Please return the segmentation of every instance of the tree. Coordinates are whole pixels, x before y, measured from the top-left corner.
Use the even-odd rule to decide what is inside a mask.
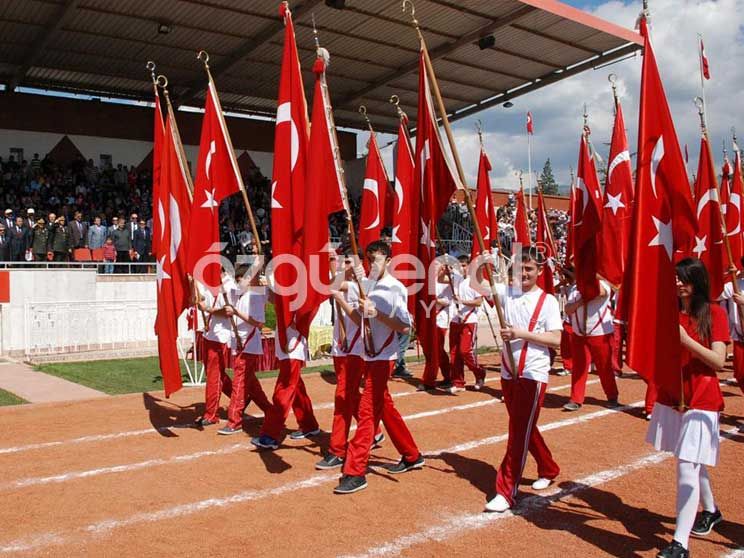
[[[558,195],[558,186],[553,175],[550,159],[548,158],[545,163],[539,179],[544,194],[549,195]]]

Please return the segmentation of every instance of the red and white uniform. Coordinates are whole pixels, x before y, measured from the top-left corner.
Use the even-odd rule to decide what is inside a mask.
[[[204,364],[206,372],[205,401],[205,410],[203,418],[212,422],[218,421],[218,415],[221,392],[231,398],[232,390],[232,381],[225,371],[228,366],[230,347],[233,334],[230,318],[224,315],[211,314],[209,318],[209,324],[203,336],[204,340]],[[206,307],[217,311],[225,306],[225,295],[220,293],[215,297],[208,290],[203,293]],[[233,304],[232,296],[228,303]]]
[[[240,343],[232,336],[232,349],[237,352],[242,346],[242,350],[234,357],[232,391],[228,412],[228,427],[237,428],[242,424],[242,415],[248,401],[253,401],[266,414],[270,412],[271,404],[265,394],[256,376],[259,360],[263,352],[261,333],[260,329],[234,315]],[[257,322],[264,323],[265,315],[266,296],[264,287],[252,287],[244,293],[238,293],[239,297],[234,307],[243,315],[248,316]]]
[[[565,314],[563,317],[563,327],[561,337],[560,353],[564,369],[568,371],[571,371],[573,367],[573,362],[571,349],[572,341],[572,336],[573,330],[571,324],[571,319],[569,315]],[[561,287],[561,292],[567,300],[569,288],[567,287]]]
[[[387,383],[392,373],[397,354],[396,332],[376,318],[369,318],[372,341],[372,346],[366,345],[362,356],[364,363],[364,387],[359,406],[358,428],[353,439],[349,442],[343,470],[345,475],[364,476],[366,472],[373,438],[381,419],[397,451],[409,462],[418,460],[420,452],[410,432],[396,408],[388,390]],[[368,299],[373,302],[378,313],[397,318],[409,325],[411,321],[407,308],[407,291],[401,282],[387,273],[377,281],[365,281]]]
[[[363,362],[362,358],[363,346],[362,331],[344,311],[337,307],[333,333],[332,354],[336,376],[336,384],[332,428],[329,447],[329,453],[341,458],[345,456],[352,417],[358,420],[358,411],[360,396],[360,387],[363,374]],[[352,281],[346,281],[345,286],[344,299],[350,307],[356,309],[359,304],[359,292],[357,284]],[[344,326],[343,333],[341,327],[342,321]]]
[[[307,340],[291,325],[287,330],[287,352],[280,345],[278,332],[275,336],[275,350],[279,363],[279,372],[273,393],[271,412],[267,414],[259,435],[267,435],[277,441],[284,428],[290,409],[294,412],[299,428],[304,432],[309,432],[318,429],[318,423],[314,415],[311,401],[301,376],[301,370],[308,356],[308,347]]]
[[[537,462],[538,477],[552,479],[558,476],[560,469],[536,426],[546,391],[550,368],[550,355],[547,347],[518,339],[510,342],[509,346],[518,370],[515,374],[510,371],[507,356],[502,359],[502,389],[509,416],[509,434],[506,452],[497,474],[496,491],[513,506],[529,450]],[[533,291],[526,292],[502,285],[497,285],[497,292],[503,308],[506,322],[515,328],[528,330],[537,333],[561,330],[561,317],[558,301],[537,287]]]
[[[741,390],[744,392],[744,332],[739,320],[739,314],[737,305],[732,297],[734,293],[733,285],[730,281],[724,287],[722,299],[726,301],[728,312],[728,322],[733,342],[734,368],[734,376],[738,383]],[[744,280],[738,279],[739,290],[744,292]]]
[[[439,369],[441,369],[444,381],[451,381],[449,356],[444,347],[444,343],[450,324],[452,317],[456,311],[456,306],[454,301],[453,290],[448,280],[443,283],[438,281],[435,286],[437,299],[447,300],[447,304],[443,306],[436,304],[436,316],[433,318],[436,320],[437,332],[435,341],[437,349],[439,352]],[[434,387],[438,372],[429,359],[427,359],[421,383],[428,387]],[[458,276],[452,275],[453,284],[457,285]]]
[[[481,294],[471,286],[469,278],[460,278],[455,283],[460,310],[456,310],[451,322],[449,335],[451,375],[453,385],[457,387],[465,387],[464,372],[465,364],[475,375],[477,380],[484,379],[486,374],[485,369],[477,363],[474,352],[480,306],[474,307],[463,304],[462,301],[471,301],[482,298]]]
[[[568,304],[581,303],[576,311],[571,314],[572,336],[572,355],[573,367],[571,371],[572,386],[571,391],[571,401],[583,405],[590,361],[594,363],[603,389],[609,400],[617,400],[618,390],[612,364],[612,356],[614,325],[611,303],[611,287],[604,281],[599,281],[606,294],[582,304],[579,290],[574,286],[569,291]]]

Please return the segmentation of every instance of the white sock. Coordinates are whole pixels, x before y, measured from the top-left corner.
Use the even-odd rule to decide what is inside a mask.
[[[716,511],[716,507],[712,490],[711,482],[707,472],[707,469],[705,465],[700,465],[700,499],[702,507],[704,510],[712,513]]]
[[[686,549],[688,548],[689,536],[695,520],[700,496],[700,465],[685,461],[677,460],[677,518],[674,538]]]

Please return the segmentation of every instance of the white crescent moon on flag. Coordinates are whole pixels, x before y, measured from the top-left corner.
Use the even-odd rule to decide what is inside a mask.
[[[364,183],[363,190],[367,190],[373,193],[376,201],[375,205],[377,213],[374,222],[365,228],[365,230],[369,230],[374,228],[378,226],[380,222],[379,205],[379,194],[378,183],[375,179],[365,178]]]
[[[608,175],[611,176],[615,168],[622,163],[626,162],[630,163],[630,155],[628,149],[617,154],[610,164],[608,170]]]
[[[716,189],[708,189],[703,195],[699,201],[697,207],[697,218],[699,219],[701,214],[707,203],[712,202],[718,202],[718,195]]]
[[[656,176],[658,168],[665,154],[663,136],[660,136],[652,152],[651,169],[651,184],[655,197],[658,197],[656,185]]]
[[[588,191],[584,182],[583,178],[579,177],[577,179],[577,189],[582,192],[582,208],[581,219],[574,224],[574,227],[582,225],[583,220],[583,216],[587,209],[589,196]]]
[[[395,189],[397,204],[397,211],[398,215],[401,212],[404,201],[404,193],[403,188],[400,182],[396,176],[395,181]]]
[[[165,233],[165,218],[164,209],[162,204],[162,200],[158,200],[158,213],[160,228],[160,240],[162,243]]]
[[[182,237],[182,231],[180,217],[180,212],[178,203],[171,193],[169,206],[170,214],[170,234],[171,238],[170,247],[170,263],[176,260],[178,249],[179,249]]]
[[[210,179],[210,173],[212,157],[216,152],[216,144],[214,140],[210,142],[210,148],[206,158],[205,167],[205,172],[208,179]]]
[[[290,122],[291,126],[291,170],[294,170],[299,154],[299,136],[297,127],[292,118],[291,111],[291,103],[287,102],[280,105],[277,109],[277,116],[276,125],[277,127],[284,122]]]
[[[734,205],[737,209],[737,213],[736,226],[734,230],[727,233],[729,237],[741,233],[741,196],[735,193],[731,194],[730,201],[730,205]]]

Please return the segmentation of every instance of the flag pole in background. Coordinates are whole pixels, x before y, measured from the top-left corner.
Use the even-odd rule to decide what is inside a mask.
[[[704,123],[707,128],[707,114],[706,116],[707,103],[705,93],[705,81],[710,79],[710,74],[708,60],[706,56],[705,57],[704,44],[702,34],[698,33],[698,41],[699,61],[701,88],[701,101],[703,106],[702,111],[702,117],[705,121]]]
[[[243,180],[239,170],[237,160],[231,138],[228,130],[219,98],[217,94],[216,87],[209,66],[209,55],[205,50],[200,50],[197,54],[197,59],[203,62],[208,77],[209,87],[213,91],[214,101],[217,109],[217,113],[223,132],[227,146],[230,159],[249,220],[258,255],[262,255],[263,251],[261,242],[256,225],[254,215],[247,194]]]
[[[741,294],[737,279],[737,270],[729,238],[728,237],[725,217],[721,210],[722,208],[719,202],[719,209],[717,217],[719,218],[719,224],[721,228],[723,241],[727,256],[729,265],[726,275],[731,275],[732,279],[732,284],[734,293]],[[701,131],[707,148],[710,161],[714,161],[712,150],[709,140],[705,114],[705,102],[703,98],[699,97],[695,97],[694,102],[697,108],[700,119]],[[721,193],[715,168],[710,175],[718,200],[721,200]],[[744,310],[737,304],[737,311],[740,324],[744,324]],[[717,294],[712,296],[719,296]]]
[[[532,197],[533,193],[532,176],[532,168],[531,164],[532,160],[532,138],[534,131],[533,121],[531,112],[527,112],[527,123],[526,127],[527,131],[528,153],[528,181],[529,203],[529,209],[532,210],[533,206]]]
[[[436,100],[448,140],[455,162],[460,181],[465,193],[464,197],[473,223],[475,232],[482,254],[488,253],[485,244],[472,200],[465,182],[465,176],[456,146],[450,124],[425,41],[415,15],[415,7],[412,0],[403,0],[401,9],[405,12],[408,6],[411,12],[412,24],[416,31],[419,39],[427,72]],[[488,274],[490,286],[501,329],[507,326],[502,305],[499,299],[492,274]],[[518,371],[516,367],[514,356],[510,348],[510,341],[505,341],[505,347],[510,369],[513,373],[514,379],[518,378]]]

